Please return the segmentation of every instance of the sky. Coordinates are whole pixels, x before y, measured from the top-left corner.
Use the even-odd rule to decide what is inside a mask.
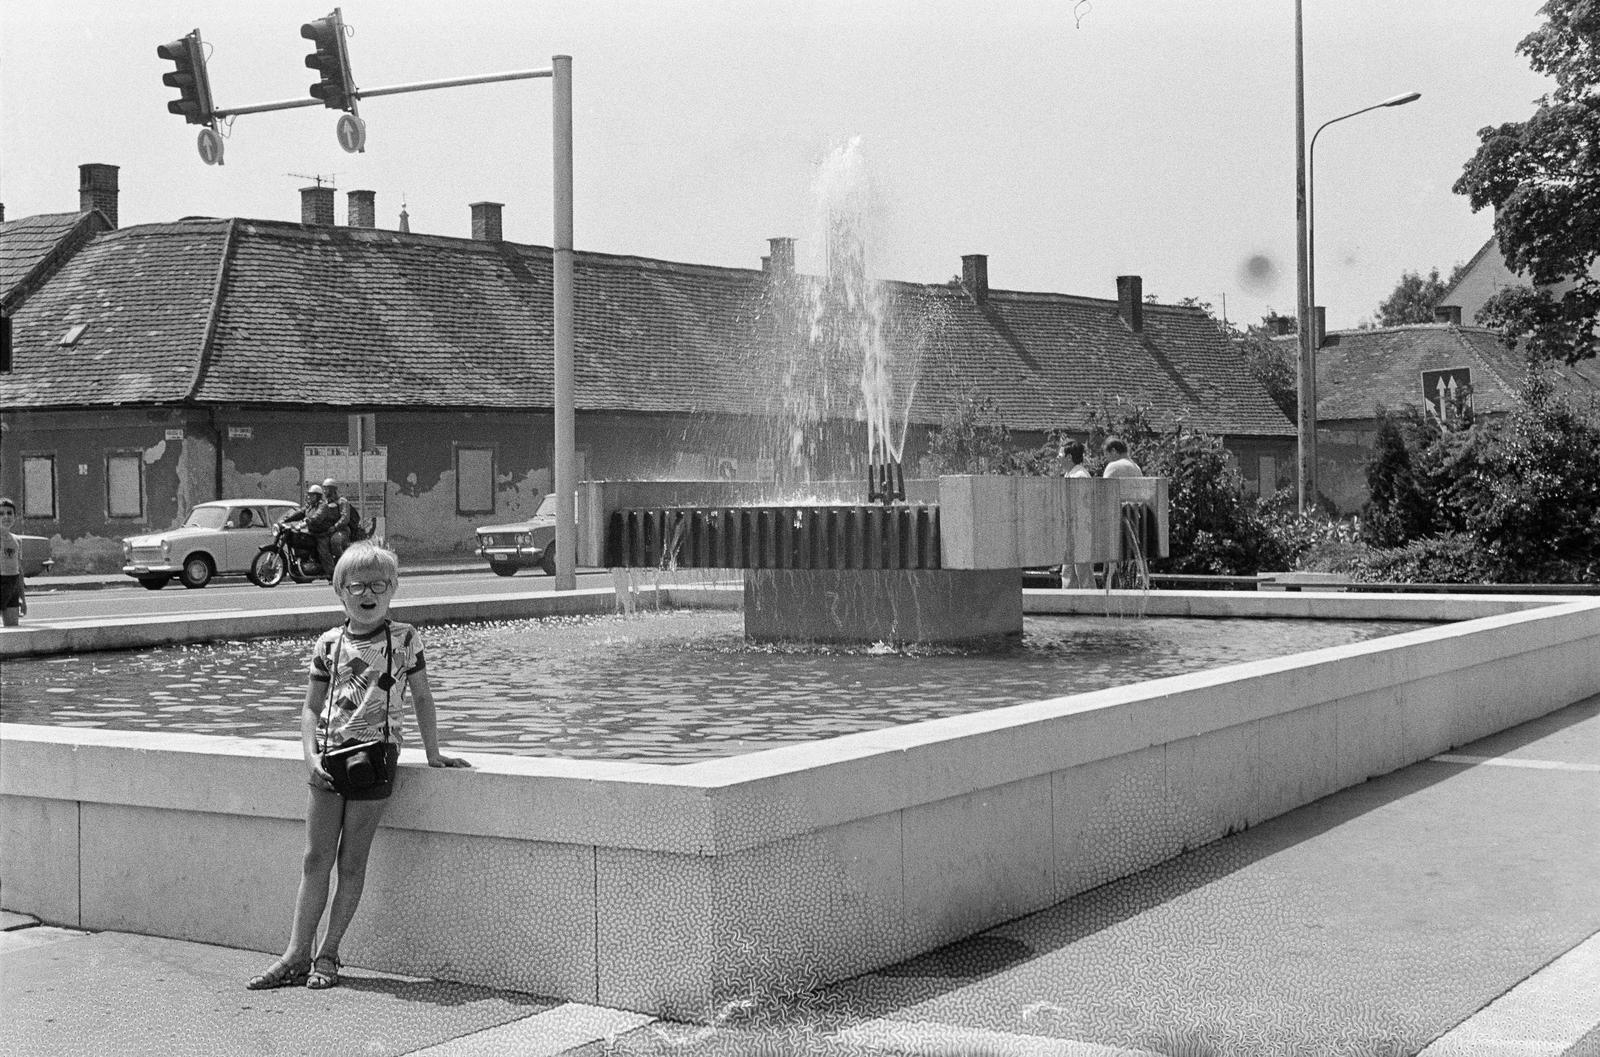
[[[796,236],[799,270],[821,271],[816,184],[829,159],[851,142],[872,182],[875,219],[869,266],[880,278],[941,283],[960,272],[962,254],[987,254],[990,287],[1115,298],[1115,276],[1136,273],[1161,303],[1194,296],[1238,324],[1296,311],[1294,0],[810,0],[453,0],[345,0],[351,68],[359,89],[548,66],[554,54],[573,56],[576,248],[755,269],[773,236]],[[529,80],[372,98],[360,104],[369,134],[365,154],[343,153],[334,135],[337,112],[318,107],[236,117],[227,131],[225,165],[206,167],[195,150],[196,128],[169,113],[157,46],[200,28],[217,105],[236,107],[303,97],[314,79],[298,27],[332,8],[280,0],[0,0],[0,198],[7,218],[77,209],[77,165],[90,161],[119,165],[121,226],[203,215],[299,221],[301,188],[319,174],[337,186],[341,223],[348,189],[376,191],[378,226],[393,227],[404,204],[414,231],[469,238],[471,202],[502,201],[506,239],[549,246],[552,235],[551,81]],[[1407,91],[1422,99],[1338,122],[1317,139],[1313,180],[1317,294],[1333,330],[1367,322],[1406,271],[1448,273],[1492,236],[1492,218],[1450,191],[1486,125],[1527,118],[1551,82],[1531,72],[1515,45],[1539,24],[1539,0],[1304,0],[1306,140],[1320,123]]]

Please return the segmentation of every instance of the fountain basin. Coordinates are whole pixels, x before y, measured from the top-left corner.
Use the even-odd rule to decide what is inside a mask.
[[[1462,621],[1379,640],[702,763],[668,766],[474,755],[474,772],[436,771],[408,762],[372,857],[366,900],[344,947],[351,963],[695,1020],[752,991],[808,988],[893,963],[1057,902],[1343,788],[1599,693],[1600,601],[1556,602],[1543,598],[1169,592],[1145,600],[1192,614],[1305,614],[1326,603],[1345,616]],[[293,743],[8,725],[0,725],[0,903],[62,926],[142,932],[269,951],[281,948],[294,893],[303,826],[302,762]],[[1103,612],[1103,592],[1027,592],[1028,608]],[[737,600],[737,591],[680,592],[673,602]]]

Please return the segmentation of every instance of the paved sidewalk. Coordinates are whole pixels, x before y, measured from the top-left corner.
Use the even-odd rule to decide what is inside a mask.
[[[1336,795],[1123,880],[944,949],[787,1003],[754,997],[720,1011],[712,1025],[671,1025],[633,1014],[507,992],[351,969],[335,991],[246,992],[240,983],[271,960],[258,953],[117,933],[83,934],[6,917],[0,939],[0,1053],[11,1055],[425,1054],[429,1057],[700,1055],[970,1055],[974,1057],[1266,1057],[1314,1055],[1462,1057],[1600,1057],[1600,700],[1592,700]]]

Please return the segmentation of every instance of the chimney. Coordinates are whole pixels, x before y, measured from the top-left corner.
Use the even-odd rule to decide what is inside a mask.
[[[1326,311],[1324,306],[1315,306],[1312,311],[1312,345],[1314,349],[1321,349],[1325,346],[1326,330],[1325,317]]]
[[[1437,305],[1434,309],[1434,323],[1446,324],[1459,327],[1461,323],[1461,305]]]
[[[319,185],[301,188],[302,204],[302,225],[335,226],[335,187]]]
[[[795,265],[794,256],[795,239],[791,237],[769,237],[769,256],[764,259],[764,269],[774,275],[786,276],[794,274]]]
[[[98,209],[107,219],[113,229],[118,226],[118,166],[100,163],[80,164],[80,213]]]
[[[981,304],[986,301],[989,289],[987,274],[987,256],[983,254],[962,255],[962,283],[975,302]]]
[[[1142,333],[1143,310],[1142,277],[1137,275],[1117,276],[1117,283],[1119,307],[1119,315],[1133,333]]]
[[[371,190],[353,190],[347,193],[347,225],[353,228],[375,228],[375,192]]]
[[[503,203],[484,201],[470,204],[472,219],[472,238],[479,241],[498,242],[502,241],[502,213]]]

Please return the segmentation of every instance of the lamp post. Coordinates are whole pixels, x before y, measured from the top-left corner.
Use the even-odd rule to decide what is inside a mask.
[[[1298,509],[1303,515],[1315,506],[1317,491],[1316,419],[1317,415],[1315,361],[1312,318],[1314,297],[1312,239],[1307,172],[1309,156],[1305,139],[1303,36],[1302,2],[1295,0],[1296,148],[1298,347],[1297,369]],[[1414,91],[1332,119],[1317,128],[1310,147],[1314,151],[1315,137],[1329,125],[1377,108],[1404,105],[1421,97]]]
[[[1311,310],[1315,311],[1316,304],[1315,293],[1314,210],[1314,152],[1317,138],[1324,129],[1333,124],[1376,109],[1400,106],[1420,99],[1420,93],[1415,91],[1391,97],[1383,101],[1329,120],[1318,127],[1313,135],[1308,149],[1307,170],[1307,224],[1306,283]]]

